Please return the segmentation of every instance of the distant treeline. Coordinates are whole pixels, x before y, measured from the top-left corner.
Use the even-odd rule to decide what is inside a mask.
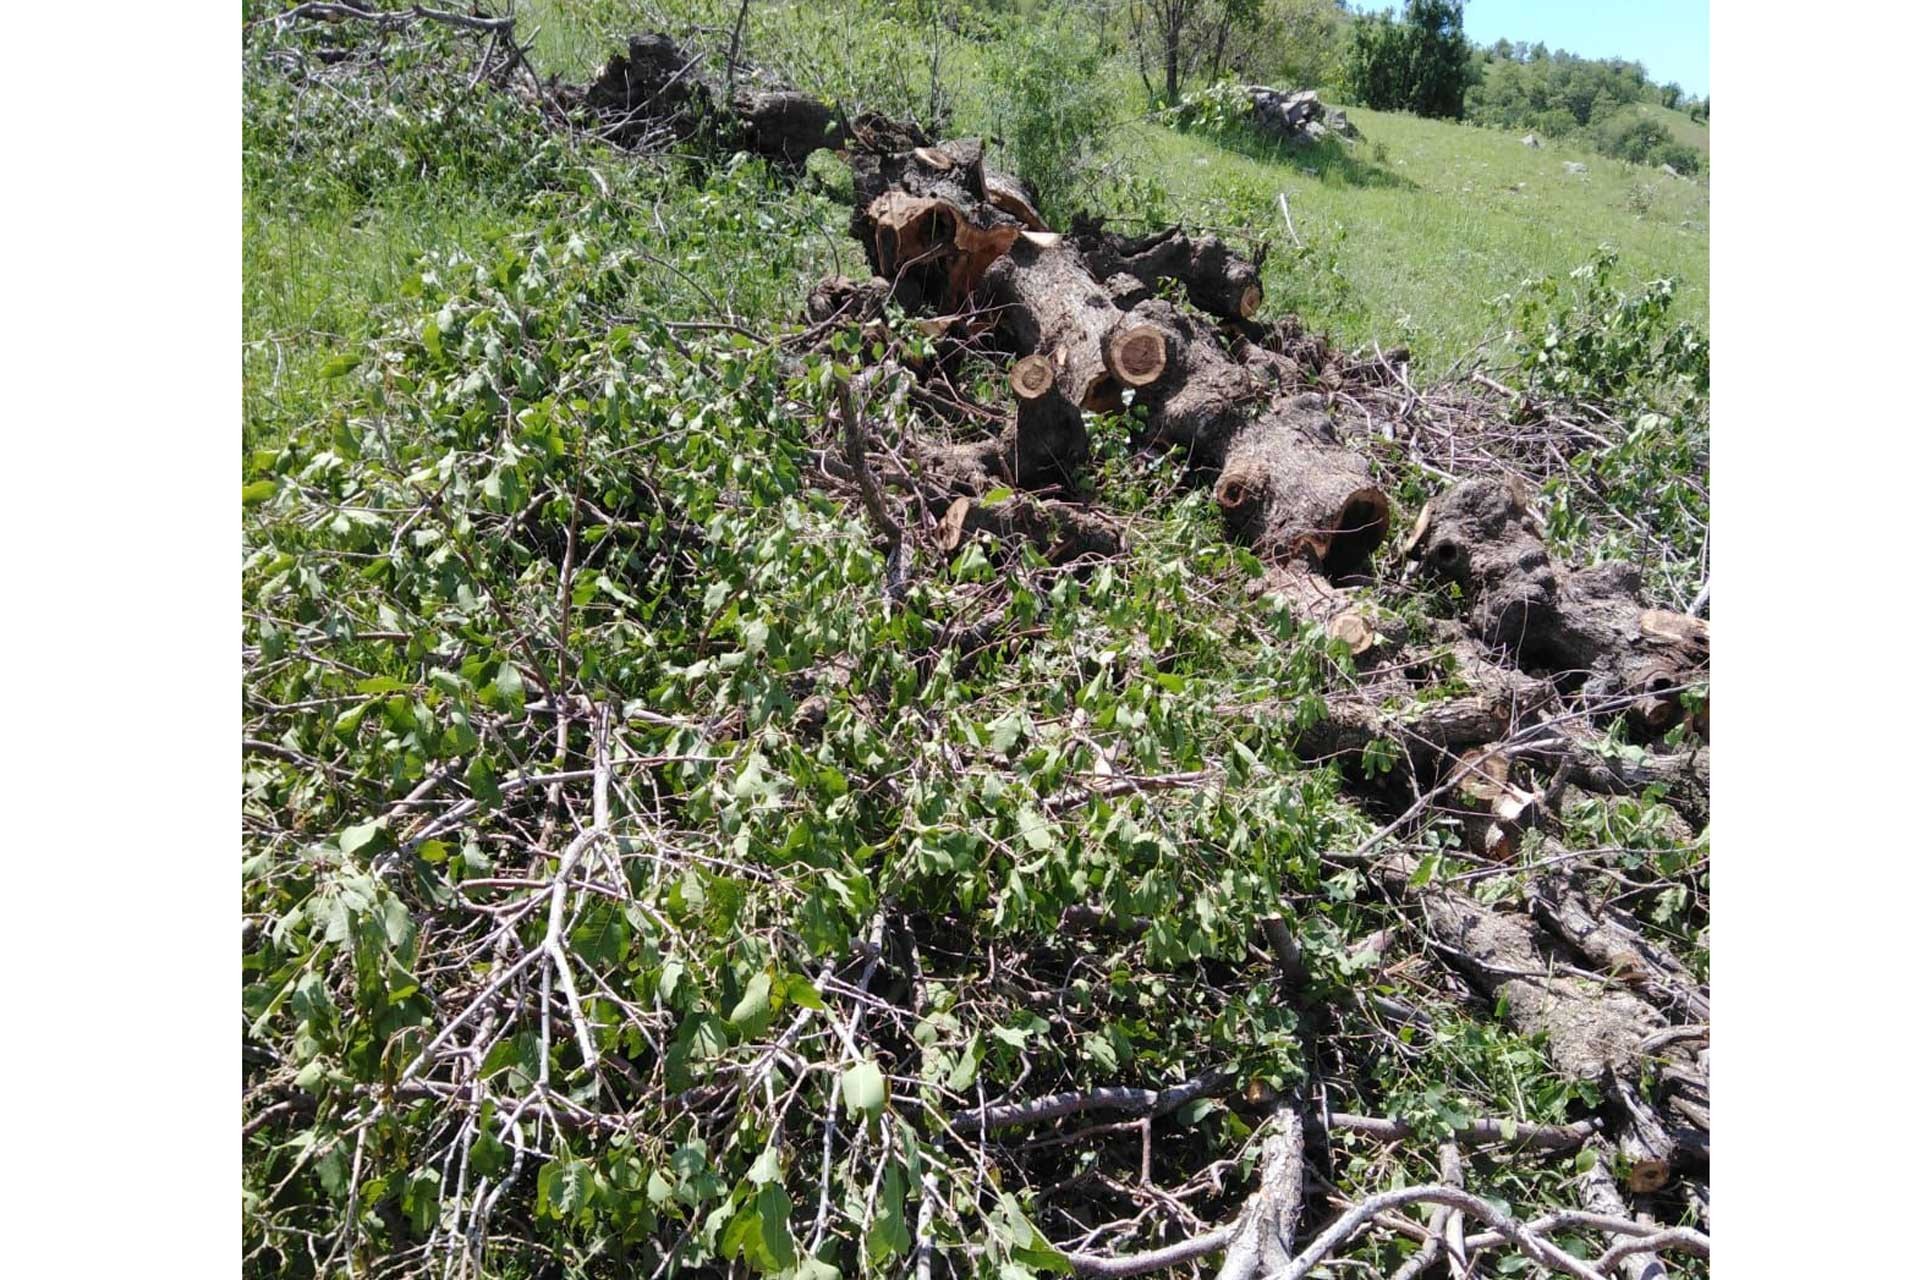
[[[1477,124],[1533,131],[1551,138],[1584,137],[1605,154],[1645,165],[1669,164],[1682,173],[1698,173],[1704,159],[1699,150],[1676,141],[1666,126],[1639,113],[1640,104],[1658,105],[1685,112],[1696,121],[1708,118],[1710,101],[1687,97],[1679,84],[1655,85],[1639,62],[1585,59],[1560,50],[1549,53],[1544,44],[1523,45],[1503,39],[1476,51],[1474,79],[1464,93],[1464,118]]]
[[[1621,59],[1595,60],[1503,39],[1479,48],[1466,39],[1461,0],[1407,0],[1401,9],[1350,16],[1345,23],[1345,56],[1330,90],[1365,106],[1534,132],[1555,138],[1579,137],[1605,153],[1636,164],[1669,164],[1682,173],[1697,173],[1705,162],[1700,151],[1677,141],[1665,124],[1642,113],[1641,105],[1656,105],[1686,112],[1697,121],[1708,117],[1709,102],[1687,97],[1679,84],[1655,85],[1642,64]]]

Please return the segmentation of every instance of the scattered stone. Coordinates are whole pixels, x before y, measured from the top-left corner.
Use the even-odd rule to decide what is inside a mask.
[[[1571,175],[1583,175],[1588,172],[1588,168],[1584,163],[1571,161],[1566,161],[1562,163],[1566,172]]]
[[[1523,137],[1521,141],[1523,146],[1536,149],[1540,148],[1542,144],[1535,134],[1530,133]]]
[[[1314,90],[1279,91],[1265,86],[1251,85],[1247,89],[1252,99],[1253,121],[1258,128],[1280,140],[1305,145],[1313,145],[1333,136],[1350,140],[1359,139],[1360,133],[1343,112],[1326,108]]]

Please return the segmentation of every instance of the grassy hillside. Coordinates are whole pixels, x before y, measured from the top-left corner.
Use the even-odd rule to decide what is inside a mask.
[[[1238,146],[1145,123],[1129,126],[1117,142],[1124,164],[1166,186],[1174,214],[1200,223],[1247,229],[1275,246],[1267,275],[1273,303],[1329,327],[1348,343],[1406,342],[1426,369],[1439,369],[1498,331],[1498,313],[1490,304],[1531,276],[1563,275],[1608,242],[1619,250],[1625,277],[1673,277],[1682,283],[1677,312],[1706,324],[1709,188],[1551,141],[1531,150],[1515,134],[1356,108],[1348,112],[1366,139],[1356,144],[1325,144],[1310,155],[1257,144]],[[1306,253],[1293,249],[1277,200],[1283,192]],[[1567,172],[1569,162],[1587,166],[1584,175]]]
[[[1649,117],[1666,126],[1677,141],[1685,145],[1695,147],[1703,153],[1710,154],[1710,126],[1706,120],[1694,121],[1687,113],[1651,104],[1641,103],[1635,108],[1641,115]]]

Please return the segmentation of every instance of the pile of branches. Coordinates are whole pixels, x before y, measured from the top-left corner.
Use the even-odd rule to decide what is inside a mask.
[[[467,87],[483,84],[526,98],[557,129],[633,153],[655,152],[700,138],[724,149],[750,152],[781,163],[798,164],[814,151],[885,136],[902,127],[871,113],[853,116],[790,89],[739,57],[737,28],[720,75],[707,70],[706,61],[663,33],[636,35],[585,84],[541,77],[533,68],[514,16],[456,12],[421,5],[387,8],[368,3],[309,1],[259,20],[274,36],[273,58],[291,73],[323,79],[326,66],[386,60],[394,44],[434,29],[483,39]],[[318,38],[315,70],[299,37]],[[380,37],[370,44],[357,38],[368,30]],[[342,26],[349,34],[330,38]]]
[[[1679,960],[1577,884],[1579,860],[1547,835],[1572,797],[1662,789],[1687,840],[1708,821],[1707,622],[1647,603],[1631,565],[1578,569],[1554,559],[1502,429],[1450,433],[1446,455],[1417,465],[1465,471],[1420,510],[1396,546],[1407,575],[1456,589],[1465,607],[1432,644],[1410,645],[1404,625],[1380,608],[1373,567],[1394,519],[1385,484],[1351,436],[1359,418],[1371,439],[1382,420],[1405,431],[1434,415],[1406,380],[1406,352],[1348,355],[1306,335],[1293,319],[1262,323],[1259,265],[1216,238],[1171,228],[1132,238],[1083,220],[1064,234],[1043,226],[1021,181],[987,168],[979,142],[953,141],[905,152],[855,155],[854,233],[867,250],[871,280],[827,279],[809,298],[808,317],[888,340],[887,311],[901,307],[933,347],[910,361],[897,339],[842,399],[843,450],[831,472],[855,489],[897,561],[903,538],[948,555],[977,533],[1029,538],[1057,562],[1126,554],[1120,529],[1076,483],[1090,452],[1088,421],[1129,411],[1135,449],[1180,453],[1192,481],[1210,488],[1224,528],[1270,564],[1265,586],[1345,643],[1359,662],[1354,686],[1298,737],[1303,757],[1349,764],[1353,785],[1393,819],[1352,855],[1381,894],[1403,903],[1419,938],[1519,1029],[1542,1036],[1560,1073],[1599,1086],[1607,1105],[1592,1123],[1549,1142],[1596,1155],[1580,1183],[1583,1208],[1551,1210],[1543,1220],[1600,1226],[1612,1241],[1597,1266],[1565,1254],[1454,1185],[1380,1195],[1331,1220],[1296,1254],[1294,1234],[1304,1215],[1300,1133],[1311,1110],[1283,1111],[1262,1151],[1263,1184],[1234,1221],[1143,1257],[1073,1256],[1082,1274],[1131,1275],[1225,1249],[1222,1274],[1304,1274],[1383,1213],[1420,1202],[1433,1208],[1414,1275],[1450,1249],[1458,1275],[1474,1249],[1501,1243],[1565,1275],[1657,1275],[1660,1249],[1707,1250],[1698,1231],[1626,1215],[1624,1196],[1649,1197],[1689,1167],[1705,1200],[1707,995]],[[1528,913],[1500,912],[1426,878],[1403,836],[1441,812],[1465,823],[1473,854],[1497,867],[1543,836],[1547,855],[1525,886]],[[873,437],[868,405],[885,388],[957,423],[998,422],[992,434],[942,443]],[[945,369],[983,346],[1004,356],[1005,409],[970,402]],[[1007,1123],[1048,1119],[1101,1105],[1092,1095],[1003,1107]],[[1461,459],[1458,434],[1508,445],[1494,476]],[[1267,922],[1275,955],[1298,989],[1310,981],[1279,921]],[[1358,762],[1383,742],[1393,747],[1386,779]],[[1461,1214],[1490,1229],[1462,1242]],[[898,491],[920,526],[894,512]],[[985,504],[1003,486],[1022,500]]]
[[[819,1276],[822,1242],[839,1237],[869,1263],[962,1274],[985,1266],[1124,1277],[1218,1260],[1220,1277],[1303,1277],[1381,1230],[1417,1243],[1399,1275],[1468,1274],[1501,1252],[1583,1280],[1664,1275],[1662,1256],[1709,1254],[1708,1187],[1709,994],[1680,961],[1589,885],[1580,856],[1554,843],[1559,817],[1581,797],[1663,791],[1682,842],[1708,821],[1708,623],[1647,602],[1628,567],[1575,568],[1550,555],[1524,480],[1532,458],[1492,399],[1434,398],[1411,388],[1405,352],[1343,353],[1290,319],[1264,320],[1259,258],[1178,227],[1124,237],[1095,219],[1049,228],[1025,182],[989,167],[981,143],[838,121],[820,104],[717,93],[663,37],[642,37],[563,107],[587,106],[615,141],[680,137],[683,121],[719,117],[789,160],[813,144],[845,146],[855,177],[851,226],[873,274],[820,282],[793,353],[854,333],[878,356],[840,379],[814,477],[864,510],[887,554],[889,593],[978,540],[1031,548],[1069,575],[1128,554],[1127,529],[1086,482],[1093,430],[1128,430],[1135,451],[1173,458],[1267,570],[1261,586],[1354,657],[1350,686],[1298,729],[1297,754],[1333,765],[1382,825],[1356,849],[1332,850],[1402,922],[1367,949],[1415,958],[1544,1043],[1554,1069],[1599,1099],[1591,1114],[1558,1126],[1499,1116],[1458,1118],[1430,1151],[1439,1179],[1340,1202],[1325,1171],[1335,1142],[1406,1143],[1423,1135],[1402,1119],[1332,1109],[1330,1063],[1355,1042],[1397,1055],[1420,1036],[1421,1011],[1326,972],[1279,915],[1258,922],[1259,964],[1233,974],[1197,969],[1191,998],[1274,989],[1301,1017],[1307,1076],[1283,1093],[1251,1089],[1224,1067],[1145,1085],[1030,1091],[1024,1069],[997,1098],[984,1091],[978,1047],[935,1059],[956,986],[997,1007],[1045,1009],[1073,980],[1072,935],[1092,930],[1126,950],[1156,922],[1089,904],[1022,948],[996,948],[935,911],[905,908],[844,880],[810,886],[754,866],[689,806],[648,793],[658,770],[742,765],[704,747],[728,729],[606,702],[567,660],[568,615],[580,563],[650,526],[692,541],[707,535],[665,510],[602,513],[577,499],[555,550],[560,617],[523,713],[545,724],[517,777],[473,779],[440,767],[339,839],[329,856],[372,855],[371,874],[339,893],[345,952],[333,973],[296,975],[277,999],[320,1011],[391,943],[419,962],[374,1082],[339,1087],[250,1036],[247,1133],[289,1134],[326,1107],[353,1142],[311,1154],[348,1193],[345,1221],[329,1233],[301,1228],[317,1271],[352,1257],[365,1213],[415,1216],[428,1240],[409,1264],[477,1271],[505,1221],[589,1205],[580,1144],[635,1152],[663,1118],[700,1136],[628,1193],[662,1208],[648,1257],[664,1270],[686,1249]],[[664,909],[631,893],[636,867],[686,873],[710,866],[763,889],[788,916],[834,911],[859,919],[859,940],[806,974],[771,970],[745,985],[725,1020],[674,1005],[687,921],[715,906],[683,896]],[[1468,1147],[1574,1163],[1578,1204],[1539,1204],[1517,1215],[1466,1184]],[[1521,910],[1496,909],[1430,873],[1414,835],[1442,817],[1465,826],[1474,866],[1501,872],[1531,850]],[[484,818],[525,863],[429,894],[419,868],[469,837]],[[721,1217],[668,1231],[665,1210],[703,1184],[745,1134],[765,1145]],[[420,1121],[419,1176],[363,1206],[363,1158],[397,1115]],[[1388,605],[1403,588],[1376,576],[1391,555],[1409,580],[1460,600],[1457,616],[1416,637]],[[1214,1099],[1254,1125],[1249,1177],[1187,1134]],[[248,653],[265,670],[314,661],[325,636],[281,619],[277,642]],[[1448,481],[1410,521],[1394,509],[1391,461]],[[1185,775],[1130,777],[1107,767],[1079,801],[1200,785]],[[1020,644],[1019,620],[1005,609],[942,642],[969,651]],[[319,780],[327,766],[259,736],[248,749]],[[457,530],[436,497],[421,493],[402,528]],[[956,370],[988,361],[1005,393],[980,399]],[[249,920],[249,945],[300,924]],[[1570,1231],[1599,1242],[1586,1258],[1555,1242]],[[795,712],[795,733],[820,731],[811,698]],[[1006,1187],[1032,1190],[1038,1229]],[[616,971],[646,948],[644,981]],[[503,735],[507,723],[476,715],[472,732]],[[583,511],[609,532],[587,542]],[[725,1059],[695,1080],[690,1062]]]

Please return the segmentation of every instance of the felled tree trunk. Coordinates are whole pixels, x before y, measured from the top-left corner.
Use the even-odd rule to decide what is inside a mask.
[[[1209,234],[1191,238],[1178,226],[1135,238],[1126,238],[1105,229],[1098,220],[1079,218],[1074,222],[1069,238],[1084,256],[1096,279],[1107,283],[1120,278],[1122,294],[1144,297],[1165,279],[1182,282],[1193,305],[1216,316],[1239,320],[1252,319],[1263,299],[1259,262],[1235,254],[1219,237]]]
[[[1710,1019],[1710,1002],[1684,965],[1666,949],[1652,942],[1638,929],[1586,899],[1565,874],[1547,871],[1531,878],[1526,891],[1530,912],[1587,961],[1593,968],[1647,993],[1651,998],[1671,1006],[1688,1019],[1704,1023]],[[1550,858],[1566,852],[1550,841],[1546,849]]]
[[[1429,887],[1415,892],[1433,938],[1447,959],[1491,1000],[1503,1005],[1511,1022],[1524,1033],[1544,1035],[1555,1068],[1570,1077],[1602,1084],[1620,1120],[1622,1149],[1632,1170],[1631,1186],[1636,1191],[1654,1190],[1668,1182],[1674,1142],[1636,1088],[1644,1040],[1663,1025],[1663,1020],[1644,1000],[1585,979],[1555,974],[1552,953],[1527,919],[1491,910],[1449,889]],[[1388,882],[1404,890],[1418,864],[1409,854],[1396,854],[1381,865]]]
[[[1475,479],[1446,490],[1422,512],[1407,548],[1426,572],[1459,585],[1471,603],[1470,626],[1486,644],[1512,651],[1523,664],[1576,678],[1588,703],[1605,713],[1626,713],[1641,731],[1655,734],[1674,726],[1685,712],[1676,695],[1682,687],[1707,675],[1709,623],[1684,615],[1646,607],[1639,597],[1639,574],[1631,565],[1613,564],[1575,571],[1550,560],[1541,531],[1527,514],[1524,495],[1511,485]]]
[[[1258,377],[1245,365],[1232,359],[1217,338],[1164,301],[1152,298],[1127,313],[1134,322],[1156,326],[1173,354],[1167,373],[1140,393],[1148,409],[1148,429],[1157,437],[1184,447],[1197,470],[1218,472],[1213,492],[1230,532],[1279,559],[1300,559],[1332,580],[1363,568],[1385,535],[1389,509],[1387,498],[1372,482],[1364,459],[1341,446],[1330,419],[1309,400],[1272,407]]]
[[[1386,532],[1389,504],[1358,455],[1342,448],[1325,414],[1267,405],[1267,383],[1230,355],[1219,335],[1156,298],[1124,310],[1104,281],[1126,280],[1119,297],[1136,298],[1146,281],[1180,278],[1196,302],[1236,317],[1249,316],[1259,303],[1258,266],[1234,255],[1216,238],[1173,232],[1129,242],[1087,225],[1074,239],[1046,232],[1019,184],[988,171],[978,142],[951,142],[880,156],[855,156],[855,230],[877,274],[894,283],[897,296],[944,312],[971,301],[987,310],[1006,343],[1018,357],[1009,387],[1019,405],[1017,438],[997,451],[1007,473],[1024,485],[1030,476],[1051,483],[1085,451],[1084,430],[1073,410],[1117,410],[1130,388],[1147,408],[1150,431],[1187,449],[1198,472],[1217,476],[1214,493],[1230,531],[1265,553],[1334,577],[1361,569]],[[1102,260],[1096,267],[1080,245]]]
[[[1149,387],[1168,371],[1168,334],[1155,322],[1124,314],[1105,291],[1091,286],[1086,262],[1071,245],[1057,237],[1029,235],[1019,239],[983,273],[980,300],[994,312],[998,329],[1023,358],[1013,372],[1015,396],[1030,397],[1053,387],[1073,406],[1105,412],[1120,408],[1124,389]]]

